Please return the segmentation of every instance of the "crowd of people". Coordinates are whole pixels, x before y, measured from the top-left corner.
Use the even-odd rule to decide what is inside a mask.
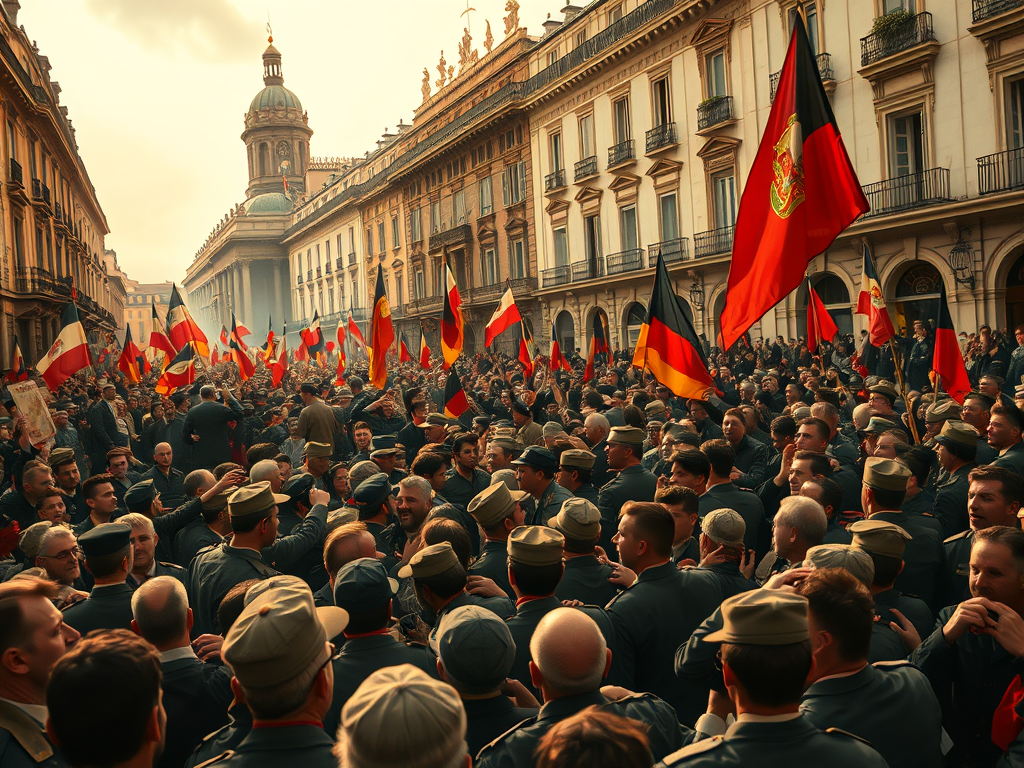
[[[961,341],[973,388],[962,404],[932,389],[930,328],[915,322],[912,336],[877,350],[849,335],[811,355],[803,339],[744,340],[727,352],[705,347],[716,392],[709,400],[682,399],[617,350],[584,382],[584,360],[571,354],[572,371],[531,370],[502,354],[481,353],[448,370],[394,364],[384,389],[372,388],[358,364],[340,378],[312,363],[295,363],[278,387],[264,367],[242,383],[232,362],[205,367],[194,386],[158,396],[155,372],[134,385],[117,372],[81,373],[50,394],[56,436],[36,445],[13,401],[3,403],[0,436],[0,766],[304,766],[545,768],[828,764],[899,768],[1024,767],[1024,537],[1018,519],[1024,499],[1024,326],[1010,338],[986,327]],[[445,411],[446,377],[459,376],[471,408],[456,417]]]

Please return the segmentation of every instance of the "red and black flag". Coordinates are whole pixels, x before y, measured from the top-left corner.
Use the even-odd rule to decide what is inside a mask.
[[[446,254],[444,265],[444,301],[441,322],[441,344],[443,359],[443,368],[447,371],[462,352],[464,343],[464,321],[461,306],[462,302],[452,270],[448,263]]]
[[[827,250],[838,235],[869,208],[845,148],[801,19],[797,17],[772,109],[745,186],[736,223],[726,302],[721,318],[722,338],[720,346],[726,349],[782,299],[801,284],[808,261]]]
[[[132,339],[130,323],[126,328],[124,343],[117,364],[118,369],[125,373],[126,377],[133,383],[139,383],[143,375],[149,372],[151,367],[145,356],[139,349]]]
[[[469,403],[456,369],[454,367],[448,372],[443,399],[443,414],[450,418],[458,418],[470,408]]]
[[[414,359],[409,350],[404,337],[404,333],[400,334],[399,355],[399,363],[413,362]]]
[[[944,289],[940,289],[939,306],[935,334],[932,370],[936,378],[937,389],[945,390],[956,402],[962,405],[966,395],[970,393],[971,387],[955,329],[953,325],[946,300]]]
[[[157,393],[166,395],[179,387],[194,383],[196,374],[195,363],[196,352],[193,347],[194,343],[190,341],[186,343],[169,363],[154,388]]]
[[[5,381],[10,382],[18,382],[28,380],[28,373],[24,358],[16,335],[13,336],[13,348],[11,366],[5,377]]]
[[[152,304],[152,327],[149,338],[148,345],[150,349],[162,351],[165,354],[164,367],[176,356],[177,351],[171,342],[168,334],[166,330],[168,324],[160,320],[154,301]]]
[[[188,341],[194,342],[194,353],[205,358],[209,356],[209,345],[205,335],[191,316],[175,285],[172,284],[167,320],[168,328],[168,335],[171,345],[178,350],[182,349]]]
[[[430,370],[430,350],[427,344],[424,331],[421,326],[420,350],[419,355],[419,361],[420,367],[424,370]]]
[[[672,283],[663,259],[659,253],[652,295],[645,320],[641,327],[632,362],[633,367],[650,371],[659,383],[669,388],[678,397],[706,400],[714,390],[714,385],[697,335],[672,288]]]
[[[561,352],[554,321],[552,323],[552,335],[549,366],[552,373],[559,369],[563,369],[571,373],[571,366]]]
[[[219,337],[221,344],[225,347],[229,346],[228,333],[226,326],[222,324],[222,326]]]
[[[593,320],[593,329],[588,357],[585,368],[583,381],[585,382],[593,379],[595,375],[595,363],[597,354],[609,352],[608,339],[607,319],[603,312],[595,312]]]
[[[238,333],[238,325],[232,312],[232,328],[229,337],[230,357],[238,366],[241,380],[245,381],[252,377],[255,373],[255,366],[253,362],[246,352],[244,346]]]
[[[808,349],[813,355],[816,351],[820,341],[833,341],[840,331],[808,279],[807,281],[808,293],[807,318],[807,343]]]
[[[523,373],[528,382],[532,379],[534,372],[534,361],[537,355],[536,346],[534,342],[532,331],[528,325],[526,320],[521,319],[520,323],[522,333],[519,348],[518,359],[523,366]]]
[[[371,342],[369,350],[369,381],[371,385],[380,390],[386,389],[387,373],[386,356],[395,339],[394,331],[390,309],[385,290],[382,266],[377,269],[377,276],[371,330]]]

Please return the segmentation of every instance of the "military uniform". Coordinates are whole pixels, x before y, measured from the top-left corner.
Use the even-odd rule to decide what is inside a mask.
[[[849,467],[855,467],[860,459],[860,453],[857,446],[840,432],[837,433],[826,446],[826,455],[837,459],[841,465]]]
[[[907,543],[904,557],[905,565],[903,570],[896,579],[895,588],[903,592],[919,596],[923,600],[934,610],[939,602],[939,584],[942,571],[943,560],[942,539],[937,530],[937,522],[934,518],[917,515],[910,515],[895,511],[881,511],[871,516],[869,520],[878,520],[892,523],[904,529],[912,538]]]
[[[507,546],[506,541],[487,540],[483,546],[479,558],[468,568],[468,574],[485,577],[494,581],[508,596],[510,600],[515,600],[515,594],[509,582],[507,556]]]
[[[455,466],[446,472],[446,481],[441,493],[449,502],[466,508],[474,497],[490,485],[490,475],[476,466],[473,470],[472,480],[468,480],[459,473]]]
[[[63,613],[65,622],[83,635],[95,629],[130,629],[133,616],[131,606],[132,588],[126,583],[94,586],[88,598],[66,608]]]
[[[266,728],[253,728],[233,751],[226,752],[214,759],[204,763],[204,767],[231,768],[279,768],[283,765],[301,765],[305,768],[337,768],[337,759],[333,754],[334,741],[320,725],[298,724]]]
[[[589,605],[605,605],[618,593],[618,587],[608,581],[613,570],[611,566],[601,562],[593,555],[566,557],[564,573],[554,593],[559,600],[578,600]]]
[[[967,506],[969,485],[968,475],[978,465],[972,462],[961,467],[954,472],[941,484],[937,486],[932,513],[935,518],[941,523],[945,534],[944,538],[966,530],[969,526]]]
[[[210,529],[203,518],[195,519],[176,534],[175,542],[176,559],[178,563],[187,568],[197,553],[203,549],[223,543],[224,537]]]
[[[264,579],[278,575],[278,571],[264,564],[258,551],[234,547],[226,543],[204,550],[197,554],[190,564],[187,586],[194,617],[193,636],[218,633],[217,614],[221,601],[230,589],[238,584],[251,579]]]
[[[174,509],[185,503],[184,473],[171,467],[166,475],[156,465],[140,475],[141,480],[152,479],[155,488],[161,495],[161,501],[167,509]]]
[[[531,520],[527,520],[527,524],[540,524],[547,525],[558,513],[564,501],[574,496],[574,494],[561,486],[552,479],[539,499],[536,500],[536,508]]]
[[[741,489],[728,481],[710,487],[700,496],[698,512],[702,521],[710,512],[718,509],[733,509],[741,515],[746,526],[743,543],[746,548],[757,550],[759,537],[763,535],[762,528],[766,526],[765,511],[761,501],[755,493]]]
[[[832,543],[839,544],[849,544],[852,540],[852,535],[834,518],[829,518],[823,543],[828,544]]]
[[[993,466],[1003,467],[1011,471],[1020,476],[1024,474],[1024,442],[1017,442],[1017,443],[1003,450],[996,458],[989,462]]]
[[[914,626],[921,638],[928,635],[934,627],[934,620],[932,612],[924,601],[912,595],[907,595],[895,589],[890,589],[874,594],[874,600],[875,612],[880,623],[886,626],[896,619],[892,612],[894,608],[904,615]]]
[[[998,457],[998,453],[988,442],[986,434],[980,434],[977,439],[976,463],[982,465],[992,463]]]
[[[232,674],[222,665],[203,663],[186,647],[170,652],[173,658],[161,662],[162,677],[163,705],[167,715],[165,746],[163,754],[156,764],[156,768],[179,768],[206,734],[227,724],[229,708],[233,699],[230,683]]]
[[[628,501],[653,501],[657,488],[657,477],[650,472],[644,469],[639,463],[622,469],[600,489],[597,505],[601,513],[602,520],[601,525],[602,531],[600,543],[610,557],[617,557],[611,541],[617,530],[619,514],[623,505]]]
[[[322,586],[328,579],[323,563],[322,551],[326,532],[327,506],[320,504],[314,506],[298,525],[294,526],[287,535],[279,536],[275,542],[261,551],[262,561],[280,572],[297,576],[307,582],[314,591]]]
[[[141,581],[132,573],[128,573],[127,583],[133,591],[139,587],[146,580],[159,576],[169,576],[178,580],[184,585],[187,585],[187,570],[184,568],[174,563],[158,561],[154,560],[148,573],[145,579]]]
[[[469,755],[474,756],[497,737],[515,727],[527,719],[537,716],[539,708],[521,708],[514,706],[509,697],[499,694],[490,698],[478,699],[464,699],[462,703],[466,714],[466,739]]]
[[[944,556],[943,567],[944,575],[942,587],[940,593],[941,598],[940,602],[943,606],[957,604],[971,597],[969,586],[969,566],[970,554],[974,538],[974,530],[967,530],[950,537],[943,542]]]
[[[596,506],[598,504],[599,494],[598,489],[591,483],[584,483],[577,488],[572,494],[574,497],[581,498],[588,500]]]
[[[735,456],[734,465],[741,473],[740,477],[733,482],[740,487],[750,489],[756,488],[766,479],[767,465],[767,451],[766,446],[744,435],[736,446],[734,446]]]
[[[41,723],[22,709],[9,701],[0,701],[0,764],[7,768],[63,768],[66,764],[61,756],[49,742],[45,728],[45,723]]]
[[[695,563],[699,563],[701,558],[699,548],[699,541],[697,536],[692,536],[677,547],[673,547],[671,558],[672,563],[678,566],[679,563],[686,560],[691,560]]]

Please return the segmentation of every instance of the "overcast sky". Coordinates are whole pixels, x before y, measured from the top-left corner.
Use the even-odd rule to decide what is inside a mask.
[[[230,207],[244,199],[247,177],[244,144],[240,141],[244,115],[253,96],[263,87],[261,55],[266,46],[268,12],[276,46],[282,53],[285,85],[297,95],[309,115],[312,156],[361,156],[385,130],[410,119],[419,101],[423,66],[429,67],[433,81],[441,48],[449,65],[457,62],[467,0],[92,0],[22,0],[19,22],[51,62],[51,78],[62,84],[61,103],[68,107],[84,160],[111,229],[106,246],[117,251],[119,264],[133,278],[143,282],[180,281],[208,232]],[[470,0],[473,41],[482,56],[485,19],[489,19],[496,44],[504,35],[505,0]],[[560,19],[564,0],[520,0],[520,24],[537,36],[547,15]]]

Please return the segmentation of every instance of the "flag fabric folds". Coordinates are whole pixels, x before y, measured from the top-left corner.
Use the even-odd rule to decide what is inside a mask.
[[[387,377],[387,364],[386,357],[388,352],[395,340],[395,336],[390,309],[386,295],[382,268],[378,268],[377,273],[372,319],[371,336],[371,344],[368,351],[369,357],[369,381],[372,386],[382,390],[386,387]]]
[[[57,337],[45,356],[36,364],[36,369],[43,378],[48,388],[55,390],[73,374],[92,364],[87,338],[75,305],[72,301],[64,307],[61,319],[61,328]]]
[[[325,341],[320,326],[318,310],[314,310],[313,318],[308,327],[300,331],[300,336],[304,345],[306,346],[310,354],[313,355],[325,351]]]
[[[238,330],[238,325],[232,312],[232,329],[229,337],[230,357],[237,365],[239,369],[239,375],[242,381],[246,381],[255,374],[255,366],[252,360],[246,352],[246,349],[242,343]]]
[[[5,381],[12,383],[27,380],[28,374],[24,358],[16,334],[13,338],[13,350],[11,364],[10,368],[5,377]]]
[[[118,360],[117,367],[133,383],[139,383],[143,375],[150,370],[150,366],[144,355],[134,342],[132,338],[130,325],[126,325],[124,343]]]
[[[958,403],[962,405],[966,395],[970,393],[971,387],[954,326],[949,311],[944,290],[940,288],[939,308],[935,333],[932,369],[938,379],[937,386],[945,391]]]
[[[469,409],[469,402],[456,369],[452,368],[449,372],[446,380],[443,398],[443,414],[450,418],[458,418]]]
[[[694,329],[674,291],[663,257],[659,253],[652,293],[645,320],[641,327],[632,362],[633,367],[650,371],[659,383],[667,387],[677,396],[682,398],[707,399],[715,389],[700,342]]]
[[[357,342],[365,351],[367,347],[363,334],[353,319],[351,310],[350,308],[348,318],[348,333],[356,343]]]
[[[167,333],[166,334],[167,323],[160,320],[155,304],[152,304],[152,328],[150,334],[148,345],[151,349],[163,351],[166,355],[165,364],[177,354],[177,349],[173,346]]]
[[[507,287],[501,298],[498,306],[492,315],[485,328],[485,347],[490,347],[495,338],[518,322],[522,320],[512,292],[510,282],[506,281]]]
[[[342,377],[346,367],[345,331],[343,324],[339,321],[337,332],[337,339],[338,361],[337,374],[335,383],[340,385],[343,381]]]
[[[400,334],[399,355],[399,363],[413,362],[414,360],[408,347],[403,333]]]
[[[583,381],[585,382],[593,379],[595,375],[595,364],[597,354],[609,352],[608,339],[607,319],[603,312],[595,312],[593,319],[593,327],[589,352],[584,373]]]
[[[173,347],[179,351],[188,342],[194,342],[194,353],[204,358],[209,357],[209,345],[206,337],[192,318],[179,293],[176,285],[172,285],[172,289],[168,312],[168,336]]]
[[[571,367],[561,351],[554,322],[552,322],[552,333],[550,357],[549,365],[552,373],[560,369],[571,372]]]
[[[226,327],[222,323],[222,326],[220,334],[219,339],[221,343],[225,348],[229,346],[228,331]]]
[[[464,345],[464,320],[461,308],[461,299],[455,279],[446,256],[444,267],[444,289],[443,306],[441,322],[441,347],[443,358],[443,368],[447,371],[461,353]]]
[[[430,370],[430,350],[427,344],[424,331],[421,326],[419,358],[420,367],[424,370]]]
[[[825,251],[842,231],[870,208],[844,146],[801,19],[796,21],[766,128],[745,185],[736,223],[725,307],[721,316],[722,338],[720,346],[726,350],[759,319],[801,283],[808,261]]]
[[[273,360],[275,352],[275,336],[273,331],[272,316],[268,316],[268,332],[266,341],[262,348],[262,352],[261,357],[266,365],[268,364]]]
[[[521,321],[521,335],[518,358],[523,366],[524,377],[531,379],[534,373],[534,361],[536,357],[536,347],[533,340],[532,332],[525,321]]]
[[[211,348],[211,365],[217,365],[220,361],[220,357],[218,348],[216,344]]]
[[[196,374],[195,365],[195,358],[196,354],[193,342],[187,342],[169,363],[155,386],[155,391],[165,395],[180,387],[195,383]]]
[[[272,380],[272,384],[274,388],[278,387],[288,369],[288,357],[286,341],[286,327],[279,345],[278,357],[271,366]]]
[[[870,342],[873,346],[880,347],[895,335],[895,330],[887,309],[875,266],[869,250],[866,243],[863,248],[863,259],[861,285],[857,304],[856,313],[868,317],[868,334]]]
[[[808,289],[807,322],[807,343],[808,349],[813,355],[816,351],[820,341],[833,341],[840,331],[808,279],[807,283]]]

